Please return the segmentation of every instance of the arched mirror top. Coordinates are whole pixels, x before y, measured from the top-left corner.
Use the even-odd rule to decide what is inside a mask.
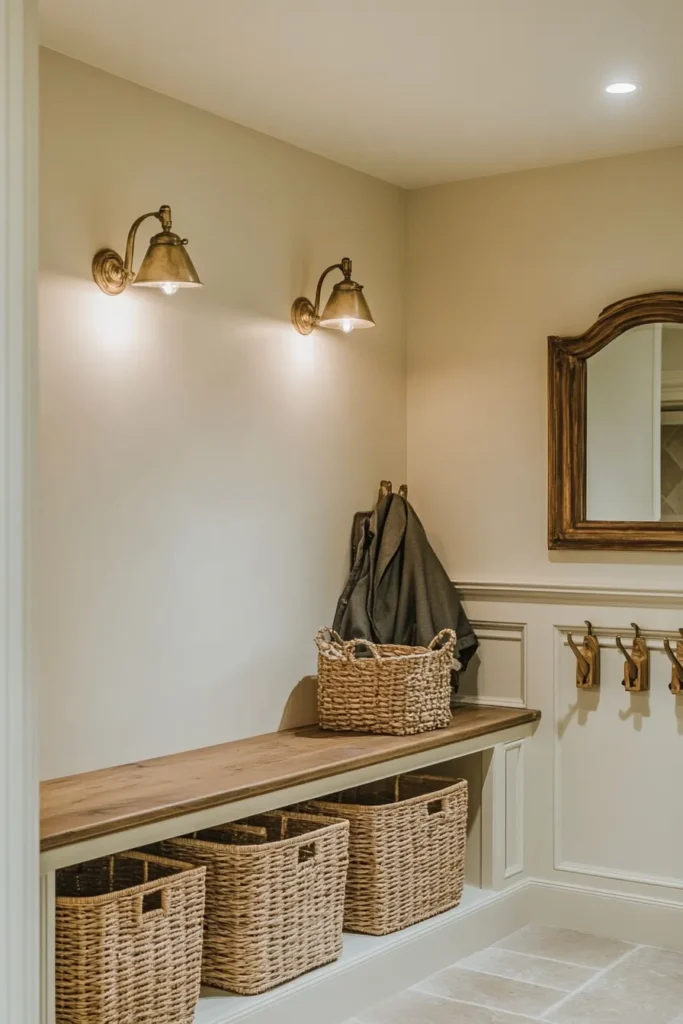
[[[583,336],[549,338],[549,488],[548,519],[550,548],[683,550],[683,292],[667,291],[633,296],[608,305]]]

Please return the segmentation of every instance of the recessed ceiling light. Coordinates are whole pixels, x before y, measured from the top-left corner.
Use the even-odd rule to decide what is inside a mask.
[[[634,92],[637,88],[636,84],[628,82],[617,82],[606,86],[605,92],[612,94],[625,94]]]

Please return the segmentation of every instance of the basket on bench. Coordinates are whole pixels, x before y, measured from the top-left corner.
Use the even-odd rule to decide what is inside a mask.
[[[411,735],[448,726],[451,720],[451,671],[457,636],[452,629],[443,630],[433,639],[428,648],[393,645],[378,645],[365,640],[344,641],[330,628],[319,631],[316,640],[318,651],[318,703],[319,723],[322,729],[396,735]]]

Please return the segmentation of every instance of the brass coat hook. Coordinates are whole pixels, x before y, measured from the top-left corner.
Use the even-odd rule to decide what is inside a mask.
[[[393,492],[392,482],[389,480],[382,480],[380,483],[378,497],[378,501],[380,501],[385,497],[392,494]]]
[[[378,501],[380,501],[384,498],[393,493],[393,488],[392,481],[388,480],[382,480],[380,483],[378,497]],[[398,495],[407,501],[408,489],[407,484],[402,484],[399,489]]]
[[[600,685],[600,648],[599,643],[593,632],[591,623],[585,619],[587,630],[581,647],[577,646],[571,633],[567,634],[568,643],[577,660],[576,681],[576,687],[584,689],[595,688]]]
[[[631,654],[626,650],[619,636],[615,637],[617,647],[625,657],[623,685],[628,692],[637,692],[649,690],[649,651],[646,641],[640,634],[640,627],[635,623],[630,623],[635,632]]]
[[[683,688],[683,629],[679,629],[680,638],[676,644],[676,652],[673,651],[668,638],[664,638],[664,648],[672,664],[672,680],[669,686],[670,691],[675,695],[680,694]]]

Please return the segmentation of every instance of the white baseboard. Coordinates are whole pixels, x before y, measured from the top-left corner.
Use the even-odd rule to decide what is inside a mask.
[[[528,884],[524,882],[500,893],[468,889],[460,907],[393,935],[380,938],[356,935],[345,935],[345,949],[340,960],[262,996],[238,997],[216,992],[202,995],[194,1024],[231,1024],[240,1020],[253,1024],[280,1024],[288,1020],[296,1020],[297,1024],[341,1024],[368,1007],[384,1000],[468,955],[487,946],[527,923]]]
[[[642,895],[626,894],[609,890],[548,881],[534,880],[528,884],[527,901],[528,918],[539,923],[621,939],[625,941],[683,951],[683,903]]]
[[[194,1024],[282,1024],[283,1020],[296,1020],[298,1024],[341,1024],[373,1005],[384,1000],[532,922],[683,951],[683,903],[537,879],[527,880],[498,893],[467,889],[461,907],[388,937],[346,935],[345,950],[340,960],[259,997],[241,997],[207,990],[201,999]]]

